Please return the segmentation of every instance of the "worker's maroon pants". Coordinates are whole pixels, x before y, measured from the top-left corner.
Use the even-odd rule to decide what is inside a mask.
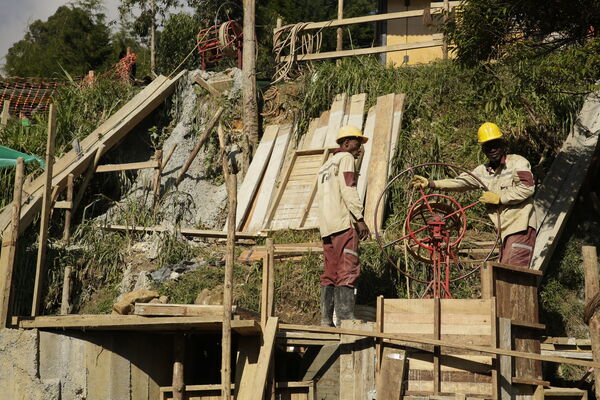
[[[517,232],[506,237],[503,244],[500,254],[500,263],[522,267],[529,267],[532,257],[536,239],[536,230],[530,226],[526,231]]]
[[[358,233],[353,227],[346,230],[336,233],[323,238],[324,260],[324,270],[319,282],[321,286],[345,286],[354,287],[360,272],[358,253],[359,240]]]

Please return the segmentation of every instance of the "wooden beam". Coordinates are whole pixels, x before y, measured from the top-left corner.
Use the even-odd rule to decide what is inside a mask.
[[[546,329],[546,325],[545,324],[529,322],[518,320],[511,320],[511,325],[516,327],[527,328],[544,331]]]
[[[60,314],[65,315],[69,314],[70,310],[70,302],[71,286],[72,266],[66,266],[64,270],[63,283],[61,301]]]
[[[223,305],[208,305],[186,304],[171,304],[149,303],[135,303],[133,315],[150,316],[197,316],[218,318],[223,315]],[[235,313],[237,307],[232,305],[232,313]]]
[[[343,35],[342,28],[338,28],[336,34],[337,35],[336,42],[336,51],[341,51],[343,47]],[[343,16],[344,0],[338,0],[338,4],[337,17],[338,21],[343,20]]]
[[[356,49],[352,50],[334,51],[319,53],[300,54],[295,56],[285,56],[281,57],[276,61],[281,62],[286,62],[292,59],[295,61],[304,61],[330,59],[344,57],[364,55],[385,53],[390,52],[409,50],[432,47],[438,47],[442,45],[442,40],[430,40],[432,41],[427,41],[404,44],[402,44]]]
[[[499,400],[511,400],[512,396],[512,378],[513,374],[512,369],[512,358],[508,356],[502,355],[499,358],[499,383],[498,387],[499,391]],[[498,318],[498,344],[501,349],[510,350],[512,349],[512,340],[511,321],[507,318]]]
[[[414,17],[418,17],[423,15],[423,10],[412,10],[410,11],[404,11],[391,13],[379,14],[367,16],[333,20],[318,22],[309,22],[304,25],[302,30],[320,29],[328,27],[334,27],[362,23],[367,23]],[[443,5],[431,3],[431,13],[440,13],[443,9]],[[461,1],[450,1],[448,6],[454,7],[459,5]],[[275,34],[282,29],[289,29],[292,25],[286,25],[274,31]]]
[[[268,289],[269,287],[269,268],[268,264],[269,262],[269,258],[266,252],[262,258],[262,270],[261,293],[261,302],[260,311],[261,315],[260,320],[262,329],[265,329],[268,316],[268,309],[269,301],[268,297],[269,293]]]
[[[573,360],[561,357],[544,356],[539,354],[500,349],[495,347],[462,344],[441,340],[430,339],[423,337],[416,337],[407,335],[388,333],[370,332],[329,327],[286,324],[280,324],[280,329],[310,332],[321,332],[336,333],[350,335],[371,337],[422,344],[437,345],[444,347],[463,350],[476,351],[489,354],[506,355],[521,358],[551,362],[600,368],[600,363],[577,360]]]
[[[221,93],[216,90],[212,85],[202,78],[200,74],[196,74],[194,78],[194,82],[206,90],[213,96],[217,98],[219,98],[221,94]]]
[[[407,370],[407,360],[406,351],[401,348],[395,347],[386,343],[383,347],[381,360],[380,375],[377,384],[377,400],[397,400],[401,399],[402,394],[404,387],[404,377]]]
[[[222,325],[222,318],[194,316],[190,317],[149,317],[133,315],[95,315],[69,314],[71,315],[59,316],[15,317],[17,327],[25,329],[70,329],[93,330],[178,330],[219,331]],[[260,331],[258,324],[252,320],[231,320],[231,326],[233,331],[243,335],[257,335]]]
[[[162,168],[164,171],[164,169],[167,165],[178,145],[176,142],[170,149],[166,157],[162,163]]]
[[[212,230],[203,230],[192,228],[181,228],[176,231],[185,236],[206,238],[227,239],[227,232]],[[162,232],[169,231],[169,229],[161,226],[147,227],[142,227],[138,226],[134,227],[130,227],[123,225],[108,225],[104,226],[99,226],[99,228],[111,231],[134,232],[147,233]],[[267,236],[266,233],[242,232],[235,232],[236,239],[252,239],[263,238]]]
[[[0,255],[0,328],[7,326],[10,310],[13,275],[16,251],[19,233],[19,226],[21,213],[22,195],[22,190],[24,178],[24,158],[18,157],[16,161],[15,177],[12,206],[11,204],[12,219],[7,234],[2,237],[2,247]]]
[[[268,292],[267,300],[267,317],[271,317],[274,315],[275,307],[275,295],[274,291],[275,283],[274,267],[275,261],[274,244],[272,238],[268,238],[266,242],[268,263],[268,284],[267,288]]]
[[[45,272],[45,266],[47,245],[49,221],[51,209],[52,181],[53,173],[56,130],[56,108],[52,103],[49,110],[47,134],[46,157],[45,182],[42,205],[39,239],[33,295],[33,299],[31,313],[32,317],[38,315],[39,311]]]
[[[65,200],[63,201],[58,201],[54,203],[53,208],[56,209],[63,209],[68,210],[72,209],[73,203],[72,201]]]
[[[88,168],[81,184],[73,202],[72,213],[75,214],[82,200],[86,190],[91,181],[96,170],[100,159],[104,153],[106,147],[101,143],[96,149],[95,153],[94,158]]]
[[[254,375],[254,385],[247,390],[236,394],[236,400],[254,400],[263,398],[267,381],[267,376],[269,371],[269,367],[274,353],[273,351],[278,323],[278,317],[272,317],[268,319],[264,332],[263,330],[263,343],[259,354],[258,361]]]
[[[592,354],[595,362],[600,364],[600,283],[599,268],[597,258],[596,246],[582,246],[582,255],[584,267],[585,287],[585,298],[586,302],[585,311],[585,315],[589,328],[592,350]],[[594,370],[595,382],[595,393],[597,398],[600,398],[600,368],[596,367]]]
[[[159,165],[158,161],[156,159],[148,161],[117,164],[106,164],[97,166],[95,172],[98,173],[113,172],[120,171],[135,170],[144,169],[157,168]]]
[[[208,139],[212,131],[219,120],[221,116],[224,111],[224,107],[219,107],[216,112],[207,124],[205,129],[192,151],[181,170],[176,180],[175,185],[176,187],[180,184],[192,163],[200,150],[204,144]]]
[[[153,208],[155,208],[159,202],[161,191],[161,179],[163,167],[163,149],[158,149],[155,153],[155,161],[157,165],[155,169],[152,183],[153,195]]]

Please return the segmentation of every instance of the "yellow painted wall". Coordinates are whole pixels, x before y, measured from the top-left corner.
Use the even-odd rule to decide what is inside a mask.
[[[437,29],[433,26],[428,26],[424,25],[422,16],[389,21],[387,27],[387,45],[403,44],[433,40],[433,34],[438,33]],[[400,65],[404,63],[404,56],[408,56],[408,65],[423,63],[427,63],[433,60],[442,58],[442,46],[434,47],[387,53],[387,64],[393,64]],[[430,4],[430,0],[410,0],[410,5],[406,8],[404,0],[388,0],[388,13],[395,12],[417,10],[421,10]]]

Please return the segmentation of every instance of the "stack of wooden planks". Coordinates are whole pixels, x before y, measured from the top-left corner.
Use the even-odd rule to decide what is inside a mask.
[[[318,214],[316,198],[318,169],[332,155],[332,151],[337,147],[336,140],[339,127],[352,124],[362,130],[364,135],[370,139],[365,145],[362,157],[358,162],[359,177],[358,184],[359,193],[365,204],[365,218],[369,226],[374,227],[375,210],[379,197],[385,186],[392,171],[392,163],[398,143],[405,95],[401,94],[391,94],[379,97],[375,106],[371,107],[365,120],[365,106],[367,98],[365,93],[349,96],[343,93],[336,96],[330,109],[323,112],[320,117],[312,120],[305,135],[300,140],[296,148],[289,142],[294,130],[293,125],[267,127],[238,194],[237,229],[250,232],[265,230],[304,229],[318,228]],[[381,212],[376,223],[380,227],[384,216]]]

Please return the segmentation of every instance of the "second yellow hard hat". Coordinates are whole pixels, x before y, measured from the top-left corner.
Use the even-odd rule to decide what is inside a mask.
[[[478,143],[482,144],[489,141],[499,139],[503,137],[502,133],[500,129],[496,124],[490,122],[486,122],[482,124],[478,130]]]
[[[360,139],[364,143],[368,142],[368,138],[364,136],[360,129],[354,126],[350,125],[342,126],[338,131],[338,135],[336,141],[339,145],[342,139],[350,137],[354,137]]]

